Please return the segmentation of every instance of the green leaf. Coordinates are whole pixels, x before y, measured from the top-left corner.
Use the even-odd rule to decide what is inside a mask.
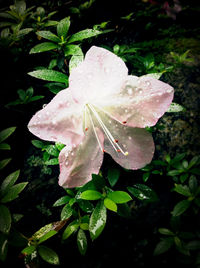
[[[106,211],[106,207],[104,205],[103,201],[99,201],[96,206],[92,214],[91,215],[89,223],[89,228],[90,236],[92,240],[96,239],[102,232],[105,226],[106,222],[107,215]]]
[[[48,159],[50,160],[45,161],[45,165],[58,165],[59,163],[59,162],[58,158],[51,158],[53,159]]]
[[[45,39],[58,43],[61,41],[60,38],[51,32],[49,31],[39,31],[37,32],[36,33],[36,34]]]
[[[4,159],[0,161],[0,170],[4,168],[11,160],[11,158],[6,158],[8,159]]]
[[[104,200],[104,204],[106,208],[112,211],[117,212],[117,206],[115,202],[108,198],[105,198]]]
[[[175,206],[172,212],[172,215],[175,216],[179,216],[186,211],[189,207],[191,203],[189,203],[191,202],[187,200],[183,200],[179,202],[178,202]]]
[[[194,169],[190,169],[190,171],[191,173],[196,175],[200,175],[200,168],[192,168]]]
[[[4,193],[7,192],[10,187],[12,187],[18,178],[20,173],[20,170],[18,170],[8,175],[4,180],[1,185],[0,190],[0,191],[2,194],[2,195],[6,194]]]
[[[160,228],[158,229],[159,233],[160,233],[164,235],[166,235],[173,236],[174,234],[172,231],[166,228]]]
[[[200,159],[199,156],[194,156],[189,163],[188,168],[189,169],[198,163],[199,159]]]
[[[31,49],[29,53],[31,54],[44,52],[46,51],[53,50],[58,48],[58,45],[54,43],[50,42],[44,42],[42,43],[41,43],[35,46]]]
[[[6,260],[8,248],[8,241],[7,236],[6,236],[2,234],[0,234],[0,260],[4,262]]]
[[[61,212],[61,220],[64,220],[70,218],[73,212],[73,210],[69,204],[66,204],[63,208]]]
[[[79,227],[79,223],[78,220],[75,220],[69,224],[65,230],[62,235],[62,239],[64,240],[71,236]]]
[[[31,254],[36,250],[36,246],[32,245],[29,246],[25,248],[20,252],[23,254],[30,255]]]
[[[167,238],[162,240],[156,245],[155,251],[154,249],[154,254],[155,256],[158,255],[162,254],[169,250],[171,246],[172,246],[174,242],[173,239],[170,238],[170,239]]]
[[[84,200],[78,199],[77,201],[80,207],[83,211],[87,213],[91,213],[92,212],[94,208],[93,204],[88,201],[89,200]]]
[[[170,164],[174,164],[173,163],[181,161],[186,155],[186,153],[180,153],[182,154],[177,154],[170,162]]]
[[[5,195],[1,200],[2,203],[6,203],[11,201],[17,198],[19,193],[25,188],[28,183],[29,182],[21,182],[23,183],[19,183],[9,188],[6,194]]]
[[[59,142],[56,142],[55,145],[58,150],[61,151],[66,145],[63,144]]]
[[[48,224],[42,227],[32,235],[31,240],[36,241],[40,239],[41,238],[50,231],[53,230],[53,223],[49,223],[51,224]]]
[[[57,234],[57,231],[53,230],[51,230],[45,234],[39,239],[38,244],[40,244],[47,240],[56,234]]]
[[[81,229],[84,230],[89,230],[89,224],[87,223],[81,223],[80,226]]]
[[[83,60],[83,55],[73,55],[70,60],[69,65],[69,67],[70,73],[72,69],[77,67]]]
[[[146,185],[142,184],[135,184],[134,187],[127,187],[128,190],[132,195],[141,200],[145,200],[156,201],[158,198],[156,194],[151,188]]]
[[[87,238],[84,231],[81,229],[79,229],[77,236],[77,243],[79,251],[81,254],[81,255],[85,255],[85,254],[87,250]]]
[[[144,173],[143,176],[143,180],[145,183],[148,179],[150,175],[150,172],[146,172],[148,173]]]
[[[31,143],[37,148],[42,149],[46,146],[45,145],[42,141],[38,140],[31,140]]]
[[[120,204],[130,202],[128,201],[132,200],[131,196],[127,193],[123,191],[116,191],[112,192],[109,192],[107,196],[110,199],[117,204]]]
[[[186,181],[189,175],[188,173],[184,173],[186,174],[182,174],[180,177],[180,182],[183,183]]]
[[[101,191],[105,186],[106,183],[103,177],[99,175],[93,174],[92,175],[92,183],[93,181],[95,188],[96,186],[96,189]]]
[[[66,196],[64,196],[60,198],[53,204],[53,207],[55,207],[63,205],[67,203],[68,203],[71,198],[72,197]]]
[[[16,129],[16,127],[11,127],[6,129],[5,129],[0,132],[0,143],[7,139]]]
[[[44,69],[40,70],[34,71],[33,72],[29,72],[28,74],[36,78],[37,78],[48,81],[61,82],[67,84],[68,82],[68,76],[60,72],[52,70]]]
[[[5,143],[0,143],[0,150],[10,150],[11,148],[9,144]]]
[[[54,265],[59,265],[59,258],[56,252],[49,248],[45,246],[41,245],[38,248],[38,252],[42,259],[47,262]]]
[[[119,170],[117,169],[116,169],[112,168],[114,169],[109,169],[108,172],[108,180],[112,188],[113,186],[114,188],[114,186],[117,182],[119,178],[120,174]]]
[[[33,28],[25,28],[21,30],[17,33],[17,38],[19,38],[23,37],[23,36],[28,34],[33,31]]]
[[[60,152],[59,151],[55,145],[49,145],[45,148],[48,153],[49,154],[53,156],[54,156],[58,157]]]
[[[192,240],[194,241],[189,241],[191,242],[187,243],[186,248],[190,250],[199,250],[200,248],[200,241],[198,240]]]
[[[70,18],[69,17],[62,19],[57,25],[57,33],[60,38],[61,38],[62,35],[64,40],[65,38],[66,40],[67,35],[70,25]]]
[[[83,192],[82,192],[80,196],[81,199],[88,200],[97,200],[102,198],[102,194],[100,192],[93,190],[87,190]]]
[[[173,190],[180,194],[181,194],[188,197],[192,195],[191,194],[190,190],[188,186],[179,184],[175,184],[175,188]]]
[[[72,43],[78,41],[83,41],[81,40],[89,38],[95,36],[96,36],[102,33],[101,31],[90,29],[85,29],[87,30],[83,30],[74,34],[69,38],[68,43]]]
[[[171,170],[166,174],[169,176],[173,176],[171,177],[175,176],[180,175],[180,173],[183,171],[179,170]]]
[[[65,57],[68,56],[74,56],[72,55],[78,56],[82,56],[83,58],[83,53],[81,48],[77,45],[76,45],[70,44],[72,45],[67,45],[64,50]]]
[[[9,233],[11,226],[11,215],[9,210],[6,206],[2,205],[0,205],[0,231],[6,234]]]
[[[190,175],[189,182],[189,187],[191,192],[194,193],[196,192],[198,185],[196,177],[193,175],[191,177]]]

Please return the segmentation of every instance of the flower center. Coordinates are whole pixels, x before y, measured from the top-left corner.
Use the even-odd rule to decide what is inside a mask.
[[[121,153],[126,156],[128,155],[128,152],[123,150],[118,143],[119,141],[118,139],[114,138],[112,134],[108,128],[104,123],[96,108],[93,104],[89,103],[86,103],[84,107],[84,113],[85,131],[89,130],[88,129],[88,123],[90,122],[96,137],[99,145],[103,153],[104,152],[105,152],[104,148],[103,148],[97,133],[95,127],[95,122],[96,120],[98,124],[102,130],[106,137],[107,137],[113,148],[116,152]],[[108,115],[107,112],[102,109],[98,107],[97,108]],[[96,119],[94,120],[93,121],[93,116]]]

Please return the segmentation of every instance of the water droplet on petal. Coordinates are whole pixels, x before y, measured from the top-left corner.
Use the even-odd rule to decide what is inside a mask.
[[[143,90],[141,89],[139,89],[139,94],[142,94]]]
[[[43,104],[42,108],[43,107],[44,109],[47,105],[48,104]]]
[[[56,121],[54,120],[52,120],[52,124],[55,125],[56,123]]]
[[[125,113],[129,112],[127,111],[129,110],[125,109]]]
[[[152,84],[148,81],[145,81],[145,83],[148,87],[149,86]]]
[[[132,140],[132,137],[130,136],[127,137],[129,138],[127,139]]]
[[[66,161],[65,163],[66,167],[68,165],[68,161]]]
[[[128,88],[128,93],[130,96],[133,92],[132,88]]]

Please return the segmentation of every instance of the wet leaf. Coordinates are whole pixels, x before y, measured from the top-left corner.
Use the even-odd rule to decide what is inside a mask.
[[[92,240],[96,239],[102,232],[105,226],[106,222],[107,215],[106,211],[106,207],[104,206],[103,201],[100,201],[96,206],[90,218],[89,225],[89,229],[90,235]]]
[[[41,69],[43,70],[39,70],[27,73],[29,74],[29,75],[34,77],[37,78],[48,81],[59,82],[68,83],[68,76],[60,72],[52,70],[46,69]]]
[[[59,258],[56,252],[49,248],[45,246],[41,245],[38,248],[38,252],[42,259],[47,262],[54,265],[59,265]]]
[[[41,43],[35,46],[31,49],[29,53],[31,54],[44,52],[47,51],[55,49],[59,48],[58,47],[58,45],[54,43],[50,42],[45,42]]]
[[[9,210],[6,206],[2,205],[0,205],[0,231],[7,234],[8,233],[9,233],[11,225],[11,215]]]
[[[85,254],[87,250],[87,238],[84,231],[81,229],[79,229],[77,236],[77,243],[79,251],[81,254],[81,255],[85,255]]]

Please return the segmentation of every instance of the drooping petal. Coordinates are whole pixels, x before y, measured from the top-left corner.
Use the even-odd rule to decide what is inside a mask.
[[[61,91],[53,98],[51,102],[33,116],[28,125],[29,130],[35,135],[42,139],[50,141],[60,142],[67,145],[76,144],[80,141],[83,135],[82,124],[83,120],[82,113],[83,108],[79,103],[79,105],[72,99],[71,93],[69,89],[66,89]]]
[[[173,88],[169,85],[163,82],[153,78],[144,76],[139,78],[135,76],[128,76],[127,80],[122,87],[120,92],[115,93],[111,92],[110,96],[102,102],[99,100],[96,101],[96,105],[104,110],[110,114],[114,118],[122,122],[126,122],[128,126],[143,128],[147,126],[152,126],[156,124],[158,120],[166,111],[170,105],[172,101],[174,92]]]
[[[93,118],[94,121],[104,133],[104,151],[111,155],[114,160],[122,166],[127,169],[138,169],[143,167],[147,164],[151,162],[155,149],[153,139],[150,133],[145,130],[146,129],[136,128],[130,127],[123,125],[117,121],[111,118],[105,113],[94,106],[90,105]]]
[[[72,90],[73,96],[77,102],[91,102],[96,99],[101,99],[110,93],[120,89],[122,85],[128,74],[128,70],[125,64],[119,57],[105,49],[98,47],[92,46],[88,51],[83,62],[78,65],[77,68],[72,69],[69,79],[69,85]]]
[[[92,129],[91,129],[86,132],[85,136],[82,140],[78,146],[68,147],[66,146],[60,153],[59,157],[60,169],[59,184],[60,186],[69,188],[81,186],[86,183],[92,179],[92,174],[98,174],[103,160],[103,152],[100,147],[97,140],[95,135]],[[96,133],[98,133],[98,137],[103,147],[103,142],[104,138],[101,131],[96,130]]]

